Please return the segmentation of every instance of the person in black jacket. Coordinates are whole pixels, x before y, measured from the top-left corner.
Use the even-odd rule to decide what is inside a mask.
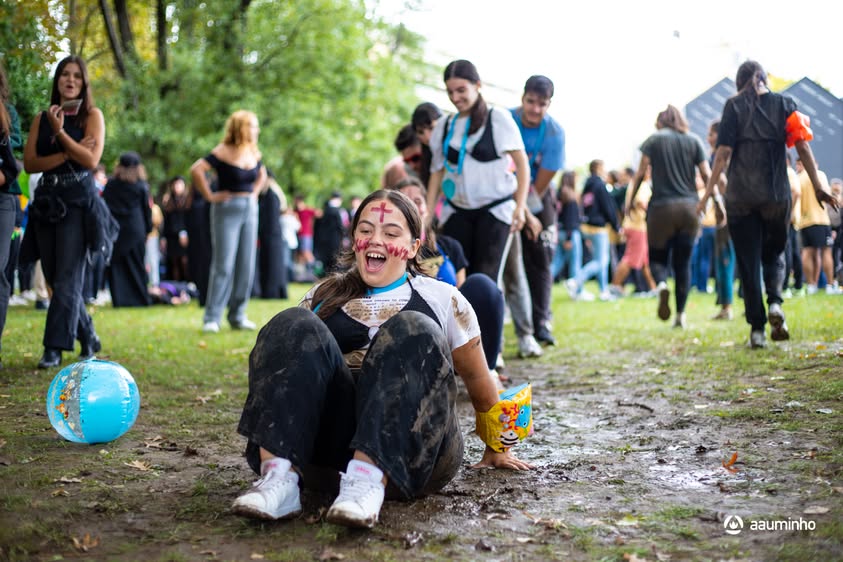
[[[162,199],[163,227],[163,233],[166,243],[166,261],[167,279],[178,281],[192,281],[189,271],[188,249],[190,242],[187,224],[187,218],[193,201],[192,192],[187,190],[184,176],[176,176],[167,183],[166,191]]]
[[[150,304],[147,288],[148,276],[145,267],[145,259],[146,236],[152,229],[151,207],[145,169],[138,154],[134,152],[127,152],[121,155],[113,176],[106,185],[103,192],[103,198],[120,226],[119,234],[115,244],[111,262],[107,270],[107,275],[113,307],[146,306]]]
[[[592,277],[597,277],[601,300],[614,300],[615,298],[609,290],[609,264],[610,260],[609,225],[617,232],[621,231],[616,205],[609,193],[604,178],[605,173],[603,160],[594,160],[589,164],[590,176],[586,181],[581,197],[583,216],[581,231],[583,240],[591,243],[591,260],[582,267],[576,276],[565,281],[571,298],[582,298],[588,294],[583,291],[583,284]]]
[[[342,207],[342,197],[340,193],[334,192],[324,206],[320,217],[316,219],[314,226],[314,251],[316,258],[323,263],[323,274],[328,274],[336,271],[337,255],[342,248],[343,241],[348,220],[346,212]]]

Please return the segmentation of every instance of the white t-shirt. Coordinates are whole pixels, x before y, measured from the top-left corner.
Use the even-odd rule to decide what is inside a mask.
[[[499,158],[490,162],[480,162],[471,157],[471,151],[485,132],[486,123],[468,137],[463,167],[461,176],[445,168],[443,179],[451,179],[457,185],[452,199],[455,205],[467,209],[475,209],[494,201],[515,193],[517,186],[517,179],[507,152],[524,149],[521,133],[509,110],[489,107],[491,113],[492,131],[495,151]],[[459,152],[465,131],[466,118],[458,115],[455,124],[453,117],[439,119],[431,133],[430,148],[432,153],[431,172],[435,172],[444,168],[445,158],[443,147],[445,123],[449,123],[449,130],[454,129],[449,145]],[[496,206],[490,210],[491,214],[506,224],[510,224],[516,203],[512,200]],[[455,210],[450,206],[446,205],[442,207],[441,220],[443,225]]]
[[[369,328],[369,339],[373,338],[383,323],[403,309],[412,297],[410,283],[422,299],[430,306],[443,330],[451,350],[457,349],[476,337],[480,336],[480,329],[474,310],[465,298],[454,286],[428,277],[420,276],[411,278],[409,283],[405,283],[392,290],[351,300],[341,308],[349,317]],[[349,367],[359,367],[369,345],[344,356]],[[311,301],[318,284],[306,293],[299,305],[304,308],[311,309]]]

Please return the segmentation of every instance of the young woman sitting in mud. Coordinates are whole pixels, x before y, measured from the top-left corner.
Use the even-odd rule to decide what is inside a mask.
[[[248,463],[262,477],[233,503],[233,512],[263,519],[293,518],[301,512],[299,480],[311,470],[326,468],[342,471],[339,494],[325,517],[332,523],[370,528],[376,523],[384,498],[411,499],[442,489],[456,474],[463,458],[463,441],[455,409],[457,390],[455,370],[462,378],[480,422],[500,400],[484,358],[475,312],[455,287],[423,275],[417,263],[422,225],[416,206],[401,192],[380,190],[366,197],[352,223],[353,245],[342,258],[347,268],[313,287],[298,306],[280,312],[260,332],[249,360],[249,392],[237,431],[248,438],[246,453]],[[477,467],[487,466],[520,470],[533,468],[504,448],[487,446]]]

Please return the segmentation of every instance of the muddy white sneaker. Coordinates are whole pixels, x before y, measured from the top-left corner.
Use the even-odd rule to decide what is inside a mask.
[[[215,322],[205,322],[203,325],[202,331],[206,333],[219,333],[220,329],[219,323]]]
[[[381,481],[383,477],[382,471],[375,466],[358,460],[350,460],[346,473],[341,473],[340,493],[326,514],[326,520],[331,523],[360,528],[372,528],[378,520],[379,512],[383,504],[385,488]]]
[[[519,357],[523,358],[540,357],[543,352],[541,347],[534,337],[533,335],[527,334],[518,337],[518,350]]]
[[[244,319],[238,322],[231,322],[232,329],[237,330],[241,330],[252,331],[256,329],[257,325],[253,322],[248,319]]]
[[[671,314],[670,305],[670,291],[666,283],[663,281],[658,284],[657,289],[659,301],[658,312],[658,316],[660,319],[665,321],[669,319]]]
[[[302,513],[298,481],[298,474],[290,470],[290,461],[283,459],[273,459],[273,465],[265,469],[264,475],[255,483],[251,489],[236,499],[232,507],[232,511],[238,514],[261,519],[274,520],[292,518]]]
[[[685,312],[677,314],[673,326],[676,329],[687,329],[687,324]]]
[[[768,317],[771,327],[771,339],[774,341],[784,341],[789,339],[789,331],[785,321],[785,317],[780,304],[774,303],[769,306]]]
[[[766,347],[766,338],[765,334],[763,330],[752,330],[750,335],[749,344],[750,348],[757,349]]]

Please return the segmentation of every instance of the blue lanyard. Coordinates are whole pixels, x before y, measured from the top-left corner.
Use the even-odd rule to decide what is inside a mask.
[[[457,170],[454,170],[450,165],[448,161],[448,151],[455,127],[457,118],[460,115],[456,114],[451,123],[443,145],[444,162],[446,169],[452,173],[460,175],[462,174],[464,160],[466,152],[467,140],[468,139],[471,122],[470,116],[466,118],[466,125],[459,153]]]
[[[542,147],[546,130],[546,123],[544,117],[540,123],[538,135],[535,145],[533,145],[532,150],[527,150],[528,154],[532,154],[529,162],[531,173],[538,155]],[[520,113],[520,111],[516,120],[518,126],[523,140],[524,134],[525,129],[522,122]]]
[[[382,287],[378,287],[370,288],[366,290],[366,296],[371,296],[387,292],[399,287],[405,283],[408,277],[406,270],[402,277],[393,282],[386,286]]]

